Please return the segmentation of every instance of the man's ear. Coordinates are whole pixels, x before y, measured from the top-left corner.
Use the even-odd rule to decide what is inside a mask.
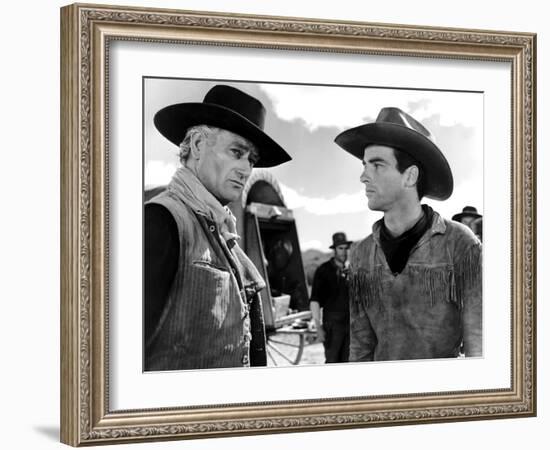
[[[197,160],[200,159],[201,154],[204,148],[204,140],[205,140],[204,136],[200,133],[194,132],[190,137],[190,157]]]
[[[417,166],[415,165],[411,165],[406,169],[405,174],[405,186],[409,187],[413,187],[417,185],[419,174],[419,170]]]

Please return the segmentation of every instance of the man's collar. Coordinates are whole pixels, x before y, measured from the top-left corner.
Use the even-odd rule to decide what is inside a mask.
[[[337,268],[341,268],[341,269],[345,267],[345,263],[338,263],[338,262],[334,256],[333,256],[330,261],[331,261],[332,265]]]
[[[446,225],[444,220],[435,210],[431,228],[432,234],[444,234],[446,231],[447,226]]]
[[[443,218],[434,210],[433,213],[432,222],[430,227],[423,236],[422,236],[417,245],[419,245],[426,241],[427,239],[436,234],[444,234],[447,227]],[[380,232],[384,219],[382,218],[374,223],[372,227],[372,234],[375,241],[377,245],[380,245]]]

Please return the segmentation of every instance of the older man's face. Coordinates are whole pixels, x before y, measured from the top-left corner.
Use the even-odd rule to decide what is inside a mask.
[[[232,132],[225,130],[219,130],[216,137],[203,143],[197,167],[197,176],[206,188],[224,205],[236,200],[241,196],[243,188],[251,173],[252,168],[258,159],[257,152],[253,144],[248,140]]]

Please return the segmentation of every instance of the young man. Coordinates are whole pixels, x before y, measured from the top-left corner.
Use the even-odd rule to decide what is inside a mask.
[[[332,235],[333,244],[329,247],[334,250],[334,256],[328,261],[320,265],[315,272],[310,301],[310,307],[317,331],[318,341],[323,342],[325,354],[326,363],[348,362],[349,358],[349,308],[348,285],[348,274],[349,270],[348,251],[351,243],[343,232],[338,232]]]
[[[463,225],[443,218],[429,207],[420,203],[423,196],[443,201],[451,196],[453,189],[453,178],[448,162],[425,127],[409,115],[397,108],[382,108],[375,122],[347,130],[335,138],[336,144],[363,161],[364,169],[359,180],[364,183],[369,209],[384,212],[384,217],[373,225],[373,233],[350,249],[350,324],[351,330],[350,361],[447,358],[458,357],[462,342],[466,356],[480,356],[482,350],[481,245],[470,229]]]
[[[290,160],[290,156],[263,131],[265,108],[258,100],[233,87],[217,85],[207,93],[202,103],[187,103],[171,105],[157,112],[153,121],[160,133],[180,148],[181,167],[176,171],[167,189],[145,204],[145,349],[144,360],[145,370],[174,370],[266,365],[265,338],[262,308],[258,293],[265,285],[258,271],[238,245],[235,219],[226,205],[239,198],[253,167],[271,167]]]

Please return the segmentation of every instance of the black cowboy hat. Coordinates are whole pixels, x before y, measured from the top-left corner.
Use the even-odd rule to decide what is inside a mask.
[[[392,107],[386,107],[381,110],[375,122],[366,124],[346,130],[338,135],[334,140],[338,145],[357,158],[363,160],[365,148],[369,145],[381,145],[388,146],[407,153],[420,164],[425,175],[424,180],[424,196],[443,201],[451,196],[453,189],[453,176],[449,165],[444,155],[435,143],[432,135],[422,124],[409,115],[398,108]]]
[[[472,206],[465,206],[462,211],[461,213],[458,213],[452,216],[452,220],[456,221],[461,222],[462,218],[467,217],[469,217],[478,218],[483,217],[478,213],[476,208]]]
[[[193,126],[202,125],[209,125],[233,132],[251,141],[256,147],[259,153],[259,160],[254,167],[272,167],[291,160],[287,152],[263,131],[266,111],[264,106],[260,101],[238,89],[224,85],[216,85],[207,92],[202,103],[183,103],[170,105],[157,112],[154,117],[154,124],[161,134],[177,146],[182,142],[188,129]]]
[[[346,234],[342,232],[337,232],[333,234],[332,239],[333,243],[329,248],[333,249],[341,245],[350,245],[354,242],[352,241],[347,240]]]

